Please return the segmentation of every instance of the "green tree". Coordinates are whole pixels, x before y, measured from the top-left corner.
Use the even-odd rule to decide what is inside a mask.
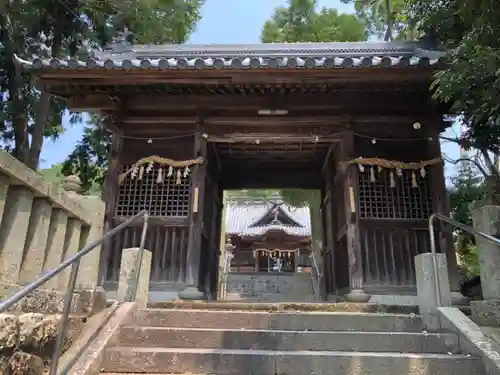
[[[108,15],[106,19],[113,19],[115,27],[99,29],[97,41],[101,44],[110,40],[110,37],[120,31],[119,27],[126,27],[133,31],[128,36],[130,42],[144,44],[183,43],[187,40],[200,18],[200,9],[204,0],[186,0],[182,1],[170,0],[134,0],[115,5],[115,14]],[[76,144],[74,149],[63,164],[63,171],[64,175],[73,174],[78,174],[81,180],[84,191],[96,194],[101,190],[107,166],[109,148],[111,141],[111,135],[105,130],[104,119],[99,115],[93,114],[87,123],[81,140]]]
[[[367,32],[372,35],[382,38],[386,41],[391,41],[394,39],[415,39],[414,27],[411,25],[407,16],[407,0],[342,0],[343,3],[353,3],[355,10],[356,16],[366,24]]]
[[[450,114],[460,115],[468,129],[463,138],[453,140],[467,149],[479,149],[485,164],[484,172],[486,176],[487,192],[487,201],[500,204],[500,173],[497,162],[500,151],[500,103],[497,98],[500,87],[500,30],[497,25],[497,20],[500,15],[500,2],[493,0],[479,0],[474,2],[463,0],[408,0],[410,13],[421,33],[425,33],[429,46],[439,46],[448,53],[447,65],[436,74],[433,88],[435,98],[450,105]]]
[[[13,56],[29,57],[33,55],[48,58],[80,54],[85,55],[91,49],[104,46],[118,30],[128,27],[136,30],[135,37],[138,42],[157,43],[181,40],[190,32],[199,17],[198,11],[203,0],[131,0],[125,1],[109,0],[33,0],[27,5],[25,1],[5,0],[0,5],[0,134],[5,149],[11,151],[14,156],[31,168],[36,169],[38,164],[44,138],[48,136],[55,137],[62,132],[61,119],[65,106],[64,102],[50,96],[48,92],[36,86],[28,73],[18,71],[13,62]]]
[[[265,22],[261,34],[261,39],[263,43],[278,42],[334,42],[363,41],[367,39],[367,34],[365,30],[365,25],[353,15],[338,13],[337,9],[322,8],[318,13],[316,0],[289,0],[287,7],[280,7],[276,8],[271,18]]]
[[[470,163],[462,163],[456,176],[452,178],[452,185],[449,191],[452,218],[467,225],[472,226],[472,220],[470,206],[475,202],[480,200],[484,193],[483,177],[474,171]],[[472,276],[479,274],[479,266],[475,246],[475,241],[473,236],[466,232],[459,230],[455,234],[456,249],[459,255],[462,264],[466,267],[467,275]]]

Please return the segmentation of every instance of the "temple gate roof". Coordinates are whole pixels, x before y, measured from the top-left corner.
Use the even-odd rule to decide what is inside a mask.
[[[27,70],[50,69],[76,69],[80,68],[95,69],[201,69],[262,69],[289,68],[322,69],[326,68],[413,67],[434,65],[441,61],[442,52],[426,49],[418,42],[395,41],[391,42],[348,42],[326,43],[286,43],[240,44],[176,45],[172,44],[158,45],[134,45],[121,41],[114,43],[103,51],[93,53],[91,57],[83,59],[70,58],[48,59],[37,57],[30,59],[16,58],[16,62]]]

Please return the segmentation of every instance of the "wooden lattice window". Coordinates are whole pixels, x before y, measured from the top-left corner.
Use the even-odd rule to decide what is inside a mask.
[[[158,183],[158,176],[160,168],[155,165],[148,173],[144,173],[141,179],[128,175],[120,185],[118,201],[116,211],[116,216],[132,216],[143,210],[148,210],[151,216],[176,217],[185,217],[189,215],[190,173],[187,177],[183,177],[177,182],[175,178],[162,178],[162,182]],[[122,172],[124,172],[133,166],[125,164],[122,168]],[[162,170],[162,177],[165,173],[164,167]]]
[[[418,171],[415,172],[416,183],[416,187],[413,186],[412,179],[412,171],[402,171],[402,176],[397,176],[394,172],[394,187],[391,187],[391,182],[390,171],[384,169],[375,172],[376,176],[375,181],[371,181],[369,168],[365,168],[365,171],[359,173],[359,203],[360,217],[365,218],[394,219],[426,219],[432,214],[432,204],[429,183],[429,176],[422,177]]]

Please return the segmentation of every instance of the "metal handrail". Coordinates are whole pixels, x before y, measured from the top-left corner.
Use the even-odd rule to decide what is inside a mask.
[[[313,265],[313,268],[315,272],[313,272],[313,278],[316,282],[316,286],[314,292],[316,295],[316,299],[320,301],[321,295],[321,290],[320,292],[322,274],[320,273],[314,253],[315,252],[311,252],[311,257]]]
[[[435,282],[436,302],[437,307],[441,307],[442,303],[441,294],[441,288],[439,279],[438,275],[436,243],[435,236],[434,227],[434,223],[436,219],[440,220],[456,227],[475,236],[481,237],[495,244],[500,246],[500,240],[492,236],[485,233],[479,231],[469,226],[459,222],[447,216],[440,213],[433,213],[429,219],[429,229],[430,243],[432,255],[433,270]]]
[[[66,330],[68,324],[75,286],[81,258],[108,239],[114,236],[139,219],[144,218],[143,228],[140,243],[140,247],[135,270],[135,285],[128,297],[129,302],[135,300],[138,286],[138,281],[142,260],[148,223],[148,211],[144,210],[134,216],[106,233],[99,239],[88,244],[78,252],[57,266],[49,270],[43,275],[36,280],[22,288],[21,290],[6,300],[0,303],[0,313],[5,311],[26,296],[51,279],[59,274],[71,265],[71,271],[68,286],[65,293],[62,317],[59,328],[50,369],[50,375],[56,375],[61,354]]]

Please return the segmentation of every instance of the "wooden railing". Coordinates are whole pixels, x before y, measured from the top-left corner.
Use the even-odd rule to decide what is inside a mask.
[[[145,247],[152,252],[151,283],[178,282],[184,281],[188,243],[188,238],[189,228],[186,221],[181,218],[158,218],[150,217]],[[136,225],[128,228],[115,237],[112,243],[111,248],[110,255],[107,261],[107,285],[112,285],[118,281],[120,267],[121,253],[122,249],[137,247],[139,246],[141,231],[140,221]],[[115,219],[115,225],[118,225],[123,219]]]
[[[426,221],[391,220],[389,225],[382,225],[378,222],[372,224],[366,221],[360,225],[360,240],[362,251],[363,277],[365,285],[380,285],[415,286],[415,276],[414,257],[419,254],[430,251],[429,234],[426,225]]]

